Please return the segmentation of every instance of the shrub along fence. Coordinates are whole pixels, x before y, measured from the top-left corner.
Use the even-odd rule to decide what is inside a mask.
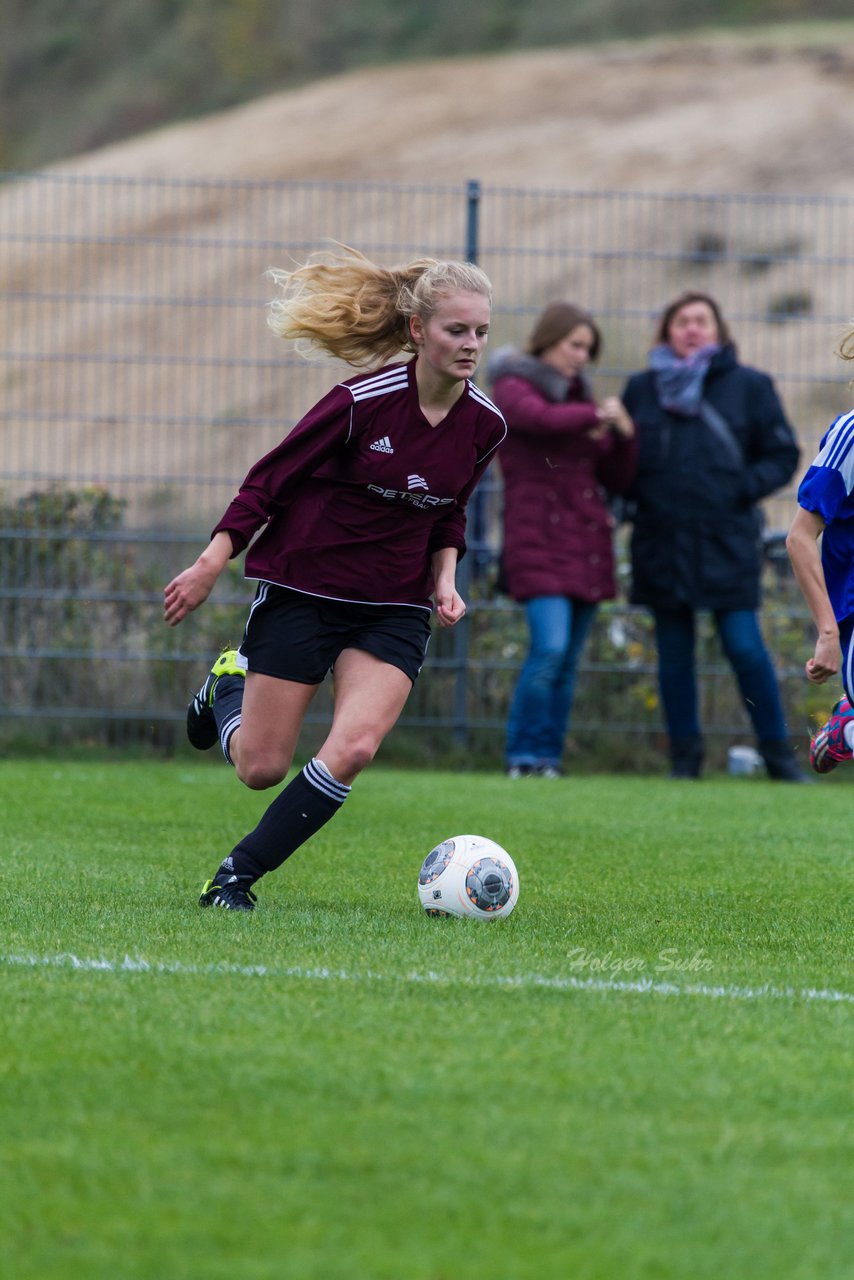
[[[142,746],[183,751],[184,704],[222,643],[238,641],[252,588],[232,565],[205,606],[173,632],[161,622],[162,585],[194,557],[251,462],[280,438],[343,370],[332,362],[306,363],[265,330],[266,269],[341,240],[389,264],[425,254],[477,258],[493,279],[497,295],[491,346],[521,341],[543,303],[557,297],[574,298],[595,312],[604,329],[604,357],[594,377],[599,394],[618,392],[627,373],[643,365],[659,308],[683,287],[703,287],[720,298],[745,360],[773,373],[808,458],[830,419],[848,406],[849,392],[833,349],[850,315],[843,268],[850,264],[854,202],[834,200],[491,189],[472,182],[463,187],[178,181],[38,173],[8,176],[0,189],[0,287],[5,318],[0,465],[0,748]],[[525,648],[521,611],[493,590],[501,504],[500,473],[493,467],[472,503],[462,585],[471,607],[465,624],[435,635],[428,663],[385,753],[402,760],[498,762],[508,698]],[[582,667],[574,723],[580,766],[646,768],[660,747],[661,728],[649,619],[625,604],[625,593],[600,609]],[[804,736],[833,693],[806,686],[801,667],[811,645],[811,627],[778,544],[766,567],[765,631],[779,667],[792,733]],[[702,695],[714,760],[750,730],[710,627],[700,634]],[[769,528],[781,531],[791,517],[793,490],[766,504]],[[320,734],[329,695],[320,695],[306,735]],[[625,527],[616,536],[625,583]]]

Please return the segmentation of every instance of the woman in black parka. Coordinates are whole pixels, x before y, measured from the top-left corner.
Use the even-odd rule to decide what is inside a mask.
[[[660,690],[670,742],[671,777],[698,778],[703,757],[694,654],[696,611],[712,612],[723,649],[733,669],[770,777],[786,781],[804,781],[789,742],[776,676],[758,625],[761,561],[760,515],[757,504],[792,479],[800,452],[773,383],[768,375],[739,363],[731,335],[717,303],[706,294],[691,291],[675,299],[662,313],[648,369],[631,376],[621,397],[639,435],[639,465],[632,493],[635,509],[632,543],[632,602],[650,607],[655,622]]]

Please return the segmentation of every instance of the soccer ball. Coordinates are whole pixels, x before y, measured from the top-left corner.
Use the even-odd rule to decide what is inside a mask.
[[[432,850],[423,862],[418,879],[418,894],[422,907],[431,916],[457,916],[485,920],[507,917],[514,909],[519,897],[519,880],[516,866],[507,851],[495,842],[482,836],[467,834],[446,839]]]

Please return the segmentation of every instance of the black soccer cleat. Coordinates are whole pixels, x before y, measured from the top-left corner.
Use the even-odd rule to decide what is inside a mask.
[[[200,907],[208,907],[212,906],[234,911],[254,911],[257,898],[251,891],[252,878],[244,876],[231,875],[220,881],[218,876],[205,883],[199,901]]]
[[[218,731],[213,709],[213,704],[216,683],[222,675],[232,675],[245,677],[245,670],[236,664],[237,649],[224,649],[215,662],[202,687],[193,697],[187,709],[186,725],[188,738],[192,746],[199,750],[207,750],[215,744],[218,738]]]

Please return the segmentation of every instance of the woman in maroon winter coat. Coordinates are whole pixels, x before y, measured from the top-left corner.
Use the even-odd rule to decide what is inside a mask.
[[[553,778],[559,773],[572,703],[578,661],[598,603],[616,595],[613,546],[613,522],[606,495],[625,492],[633,479],[636,462],[635,427],[619,399],[610,396],[597,405],[583,371],[588,362],[597,358],[601,345],[600,331],[590,315],[575,306],[557,301],[546,308],[536,323],[524,353],[507,347],[496,353],[488,368],[494,399],[506,418],[509,432],[499,459],[505,487],[503,567],[509,594],[525,608],[531,643],[513,698],[507,728],[506,763],[511,778],[533,773]]]

